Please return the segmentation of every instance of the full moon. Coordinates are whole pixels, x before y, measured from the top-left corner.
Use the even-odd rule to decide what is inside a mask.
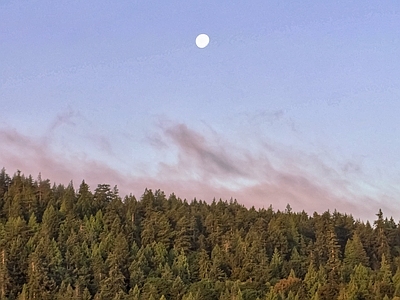
[[[201,48],[205,48],[209,43],[210,39],[209,39],[208,35],[204,34],[199,34],[201,35],[198,35],[196,39],[196,43],[197,47]]]

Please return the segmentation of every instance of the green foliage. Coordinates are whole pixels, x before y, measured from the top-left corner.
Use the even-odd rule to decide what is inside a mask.
[[[167,198],[161,190],[146,190],[139,201],[131,195],[121,199],[117,187],[99,184],[93,194],[84,180],[75,192],[72,182],[67,186],[50,184],[50,180],[33,179],[18,172],[10,178],[3,168],[0,172],[0,299],[20,300],[41,299],[81,299],[141,300],[145,299],[176,300],[244,300],[267,299],[273,300],[360,299],[400,299],[400,227],[391,219],[384,218],[380,210],[373,225],[355,220],[350,216],[338,212],[308,215],[304,212],[295,213],[288,204],[284,212],[276,212],[271,208],[257,210],[253,208],[248,209],[234,201],[215,200],[209,204],[195,199],[189,203],[172,195]]]
[[[343,279],[346,283],[350,281],[350,275],[355,266],[361,264],[365,266],[368,266],[369,261],[366,253],[364,249],[361,241],[357,233],[355,233],[352,239],[349,239],[346,244],[344,255],[342,271],[342,275]]]

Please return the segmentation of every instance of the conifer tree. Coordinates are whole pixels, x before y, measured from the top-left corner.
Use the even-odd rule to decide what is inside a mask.
[[[191,275],[189,269],[189,265],[188,260],[183,250],[183,248],[177,255],[174,260],[172,267],[172,269],[175,274],[175,276],[179,276],[184,282],[190,282],[190,277]]]
[[[209,255],[207,253],[204,249],[201,249],[198,253],[198,259],[197,259],[199,267],[199,278],[202,279],[208,279],[211,269],[212,266]]]
[[[185,285],[181,278],[178,276],[177,276],[174,281],[171,288],[171,297],[174,299],[181,300],[185,293]]]
[[[193,230],[188,216],[182,216],[178,221],[176,227],[176,236],[174,242],[174,246],[175,248],[183,250],[187,254],[189,250],[192,246],[192,239],[191,239]]]
[[[348,299],[370,299],[371,293],[370,295],[371,292],[369,288],[369,276],[370,276],[368,268],[367,268],[361,264],[359,264],[359,265],[355,267],[353,272],[351,275],[351,279],[346,292]]]
[[[138,285],[135,285],[134,287],[130,289],[129,293],[127,298],[130,300],[139,300],[140,298],[140,291]]]
[[[27,285],[25,284],[24,283],[21,293],[18,294],[17,300],[26,300],[30,299],[28,297]]]
[[[272,288],[267,294],[266,296],[266,300],[279,300],[280,297],[279,296]]]
[[[97,211],[93,204],[94,204],[93,200],[93,196],[91,192],[89,187],[83,179],[82,183],[81,183],[77,194],[77,198],[76,209],[78,214],[83,220],[84,216],[89,217]]]
[[[377,256],[377,259],[380,260],[382,259],[382,255],[384,254],[386,260],[391,261],[390,251],[386,233],[385,223],[383,218],[383,214],[381,209],[379,209],[379,213],[375,215],[379,218],[378,219],[374,221],[375,229],[375,244]]]
[[[346,244],[344,255],[342,272],[343,280],[347,283],[350,279],[350,275],[355,266],[359,264],[366,266],[369,264],[367,255],[364,249],[361,241],[357,233],[355,233],[352,239],[349,239]]]
[[[280,253],[279,253],[277,248],[275,248],[274,252],[271,259],[270,266],[271,272],[272,282],[276,282],[280,279],[282,275],[281,270],[282,272],[282,259]]]
[[[378,297],[382,298],[386,295],[392,297],[392,296],[394,292],[394,285],[392,281],[392,275],[390,266],[387,260],[386,259],[385,254],[382,254],[381,265],[377,278],[377,280],[375,283],[375,293]]]
[[[20,216],[16,218],[9,218],[5,224],[3,229],[1,242],[3,246],[5,256],[4,256],[6,267],[5,279],[8,286],[8,291],[16,296],[20,292],[24,283],[26,282],[28,259],[29,252],[28,251],[27,244],[29,239],[28,230],[26,223]]]
[[[1,245],[0,252],[0,299],[5,299],[8,294],[9,290],[9,286],[10,282],[8,268],[7,269],[8,261],[8,260],[4,245]]]
[[[197,298],[195,298],[191,292],[189,294],[184,296],[183,299],[184,300],[197,300]]]

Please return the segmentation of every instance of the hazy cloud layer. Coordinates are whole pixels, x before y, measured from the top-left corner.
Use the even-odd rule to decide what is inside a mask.
[[[206,200],[235,198],[246,206],[267,207],[271,204],[278,209],[283,209],[288,202],[296,211],[304,210],[310,213],[336,209],[342,212],[352,213],[357,217],[372,218],[380,207],[388,214],[393,214],[399,209],[389,202],[393,201],[392,195],[384,195],[379,199],[369,197],[361,190],[357,191],[357,185],[346,177],[346,173],[362,178],[362,169],[357,162],[348,162],[335,168],[327,165],[316,155],[303,153],[277,146],[260,140],[258,154],[245,148],[239,148],[215,133],[208,135],[189,128],[184,124],[170,123],[160,125],[149,141],[150,147],[155,147],[161,152],[171,152],[176,153],[175,163],[158,161],[158,173],[153,176],[135,176],[124,174],[102,162],[93,160],[88,153],[66,157],[52,150],[51,139],[41,138],[34,138],[24,135],[12,128],[0,128],[0,160],[9,173],[13,173],[18,169],[27,174],[37,175],[41,171],[42,177],[65,184],[74,179],[76,189],[83,178],[91,185],[92,190],[100,183],[118,184],[121,196],[132,193],[139,198],[145,188],[162,189],[168,194],[174,192],[177,196],[190,200],[194,198]],[[64,122],[70,123],[71,114],[58,117],[52,128],[55,128]],[[103,145],[107,151],[111,151],[107,142]],[[96,138],[88,141],[96,146]]]
[[[249,206],[266,207],[271,204],[278,208],[284,208],[289,202],[295,210],[305,210],[309,212],[338,209],[340,211],[348,212],[360,217],[373,217],[379,207],[389,212],[389,207],[394,198],[381,192],[378,200],[369,196],[361,189],[357,189],[361,183],[373,187],[372,183],[364,182],[364,176],[361,165],[356,161],[348,161],[343,164],[337,163],[336,169],[327,164],[317,155],[304,153],[280,146],[276,146],[269,142],[260,141],[259,153],[253,153],[246,149],[245,145],[239,149],[223,139],[205,136],[189,128],[183,124],[165,124],[161,128],[164,139],[160,141],[165,145],[177,146],[179,160],[174,164],[168,164],[160,163],[160,172],[158,177],[169,181],[167,190],[172,190],[175,185],[179,191],[185,192],[184,196],[192,199],[195,195],[199,198],[212,199],[213,197],[226,199],[232,197]],[[184,171],[189,174],[198,173],[198,180],[184,181],[184,188],[172,177],[163,176],[178,170]],[[360,182],[352,182],[353,179]]]
[[[170,128],[165,129],[165,135],[171,138],[174,144],[179,147],[179,158],[181,164],[187,164],[201,168],[203,168],[202,173],[207,173],[230,176],[232,175],[241,176],[245,175],[244,170],[238,168],[235,161],[227,153],[223,148],[218,147],[218,145],[210,145],[203,136],[187,128],[187,126],[183,124],[178,124]]]

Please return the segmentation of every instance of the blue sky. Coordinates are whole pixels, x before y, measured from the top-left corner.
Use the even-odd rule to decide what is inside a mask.
[[[270,1],[36,1],[1,1],[0,9],[0,162],[12,174],[18,169],[26,174],[39,175],[61,183],[75,182],[76,189],[83,178],[87,180],[93,190],[98,183],[118,184],[121,196],[132,193],[139,198],[145,188],[160,189],[189,200],[196,198],[205,200],[234,198],[247,206],[284,208],[288,202],[294,210],[319,211],[338,209],[364,219],[373,219],[379,207],[388,215],[400,214],[400,141],[398,116],[400,111],[400,5],[397,1]],[[210,35],[210,44],[204,49],[196,48],[195,39],[200,32]]]

